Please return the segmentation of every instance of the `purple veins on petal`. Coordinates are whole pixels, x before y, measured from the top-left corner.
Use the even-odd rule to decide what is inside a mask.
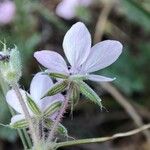
[[[45,67],[49,69],[50,72],[62,73],[63,74],[68,74],[68,70],[67,65],[65,61],[61,55],[56,52],[51,51],[47,50],[41,50],[43,51],[38,51],[34,53],[34,57],[35,57],[37,61]]]
[[[86,72],[88,73],[97,71],[106,67],[110,65],[116,61],[122,52],[122,44],[120,42],[112,40],[105,40],[107,41],[103,41],[98,43],[92,47],[89,55],[87,59],[82,66],[82,71]]]
[[[91,44],[91,36],[88,30],[84,24],[80,22],[74,24],[68,31],[64,37],[63,44],[63,48],[66,56],[69,62],[72,67],[77,67],[81,65],[87,58],[90,52]]]
[[[122,48],[123,48],[122,44],[118,41],[114,40],[106,40],[98,43],[91,48],[91,36],[88,30],[85,25],[81,22],[77,22],[70,28],[64,37],[63,44],[63,46],[64,52],[71,66],[68,71],[67,65],[64,60],[59,54],[55,52],[54,55],[51,52],[47,51],[43,51],[35,52],[34,57],[44,66],[49,69],[50,72],[57,72],[64,74],[71,75],[82,75],[86,77],[87,75],[88,74],[97,71],[106,67],[110,65],[116,61],[122,52]],[[115,79],[113,78],[109,78],[101,76],[88,75],[88,79],[90,80],[97,81],[112,81]]]

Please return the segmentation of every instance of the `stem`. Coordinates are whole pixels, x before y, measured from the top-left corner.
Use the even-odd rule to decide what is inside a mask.
[[[24,131],[20,129],[17,129],[17,131],[22,142],[24,149],[31,148],[32,146],[32,142],[30,146],[26,141],[27,137],[28,138],[30,139],[28,134],[27,133],[25,129]],[[9,89],[7,84],[3,81],[1,77],[0,76],[0,83],[4,97],[5,97],[6,94]],[[13,117],[15,114],[16,114],[14,110],[6,103],[6,105],[7,105],[10,112]],[[27,134],[26,135],[26,136],[23,135]],[[1,72],[0,75],[1,76]]]
[[[65,147],[70,146],[82,144],[98,143],[104,142],[118,138],[131,136],[135,134],[139,133],[150,128],[150,124],[146,124],[148,125],[145,125],[139,128],[126,132],[122,133],[118,133],[111,136],[99,138],[94,138],[86,139],[76,140],[64,142],[61,142],[57,144],[57,148],[61,147]]]
[[[27,133],[26,129],[24,129],[22,130],[25,138],[28,145],[29,149],[32,148],[32,143],[31,139]]]
[[[53,138],[56,130],[58,126],[60,121],[61,121],[62,116],[63,118],[63,114],[64,114],[68,104],[69,97],[69,93],[68,91],[64,102],[62,106],[56,119],[52,127],[50,134],[49,134],[47,142],[51,141]]]
[[[38,141],[39,136],[37,135],[36,134],[36,130],[35,132],[33,121],[32,123],[32,118],[31,118],[27,107],[21,94],[17,84],[14,84],[12,87],[16,94],[20,104],[25,115],[25,117],[27,120],[29,124],[29,128],[31,133],[33,142],[35,145],[39,144]]]
[[[22,131],[17,129],[19,135],[22,142],[23,146],[25,150],[29,148],[26,142],[23,132],[20,132]]]

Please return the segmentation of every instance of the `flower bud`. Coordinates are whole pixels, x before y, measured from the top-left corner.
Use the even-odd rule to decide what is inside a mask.
[[[15,48],[8,50],[10,49],[6,49],[6,45],[4,43],[4,49],[1,53],[0,51],[0,71],[2,75],[2,76],[7,83],[12,85],[13,84],[18,82],[22,74],[22,67],[20,58],[20,54],[16,46],[15,47]]]

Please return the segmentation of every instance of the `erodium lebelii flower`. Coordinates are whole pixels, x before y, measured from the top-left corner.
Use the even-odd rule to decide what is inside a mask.
[[[61,17],[65,19],[69,19],[67,20],[74,18],[76,15],[76,11],[78,7],[82,6],[86,7],[90,5],[92,1],[93,0],[62,0],[58,5],[56,8],[56,14]]]
[[[3,2],[0,2],[0,25],[4,25],[9,23],[14,19],[16,11],[16,7],[14,3],[15,2],[9,1],[11,0],[7,0]]]
[[[46,117],[49,119],[54,120],[57,113],[58,109],[54,111],[54,109],[52,113],[50,111],[52,104],[56,109],[56,106],[61,106],[61,104],[64,99],[63,95],[59,94],[57,94],[54,96],[48,96],[42,99],[41,96],[42,98],[43,93],[49,89],[53,84],[52,80],[46,75],[42,75],[41,73],[37,73],[34,77],[31,82],[30,89],[30,94],[25,91],[22,89],[20,89],[20,91],[27,107],[30,114],[33,118],[38,116],[39,118],[42,117]],[[10,125],[15,128],[18,128],[19,122],[22,124],[20,124],[21,126],[19,127],[24,127],[23,120],[25,120],[25,115],[24,113],[17,97],[14,90],[9,90],[6,95],[6,100],[7,102],[18,114],[12,117]],[[61,108],[59,107],[57,107],[57,108]]]
[[[93,101],[101,105],[99,98],[89,86],[81,81],[86,80],[90,80],[98,82],[109,82],[114,80],[116,78],[111,78],[94,74],[93,72],[100,70],[110,65],[115,62],[120,55],[122,51],[122,45],[120,42],[113,40],[106,40],[98,43],[91,48],[91,37],[89,32],[84,24],[80,22],[74,24],[66,34],[63,41],[63,46],[64,52],[67,58],[70,65],[69,68],[67,65],[65,61],[61,55],[53,51],[45,50],[39,51],[34,53],[34,56],[40,64],[41,64],[45,67],[48,68],[48,72],[53,73],[62,74],[67,77],[63,79],[69,78],[68,79],[72,82],[70,83],[75,83],[79,88],[80,92]],[[74,94],[72,95],[76,95],[77,92],[73,92]],[[74,87],[74,89],[79,89],[75,87]]]

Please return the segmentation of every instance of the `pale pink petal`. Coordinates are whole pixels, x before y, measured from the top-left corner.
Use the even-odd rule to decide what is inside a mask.
[[[11,122],[10,125],[13,124],[18,121],[25,119],[25,116],[21,114],[17,114],[19,115],[16,115],[11,118]]]
[[[9,105],[16,111],[19,113],[24,114],[21,106],[18,99],[14,90],[9,90],[6,95],[6,100]],[[26,104],[27,99],[26,98],[26,94],[24,90],[20,89],[20,91],[25,102]]]
[[[65,19],[69,19],[67,20],[74,18],[75,16],[75,9],[78,4],[78,0],[63,0],[57,5],[56,10],[56,14],[61,17]]]
[[[41,72],[39,73],[37,73],[33,78],[31,82],[30,89],[30,93],[33,100],[34,100],[37,104],[39,100],[40,102],[41,97],[48,91],[53,84],[53,83],[49,76],[44,74]]]
[[[48,68],[50,72],[55,72],[64,74],[68,74],[68,69],[65,61],[61,55],[56,52],[47,50],[41,50],[43,51],[38,51],[34,53],[34,56],[40,64],[42,64],[44,67]]]
[[[88,30],[84,24],[80,22],[79,22],[75,24],[74,24],[66,34],[64,38],[63,45],[64,51],[67,58],[72,67],[78,67],[85,61],[89,54],[91,46],[91,38],[90,34]]]
[[[7,0],[9,1],[0,2],[0,24],[3,24],[1,25],[6,24],[7,24],[11,22],[14,18],[16,10],[16,6],[15,6],[14,2]]]
[[[86,78],[93,81],[100,82],[110,82],[116,79],[114,78],[109,78],[104,76],[89,74],[91,75],[87,75]]]
[[[106,67],[110,65],[116,61],[122,52],[122,47],[123,47],[121,43],[117,41],[113,40],[107,40],[102,42],[101,42],[92,47],[91,51],[86,61],[82,66],[82,70],[84,73],[88,73],[97,71]]]

